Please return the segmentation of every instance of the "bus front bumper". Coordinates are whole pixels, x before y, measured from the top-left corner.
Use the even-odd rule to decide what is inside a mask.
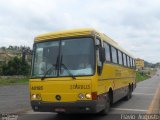
[[[50,103],[52,102],[35,101],[31,101],[31,105],[33,110],[39,112],[51,112],[66,113],[96,113],[100,111],[101,111],[102,108],[98,107],[97,101],[96,100],[93,100],[89,101],[84,101],[68,102],[56,102]]]

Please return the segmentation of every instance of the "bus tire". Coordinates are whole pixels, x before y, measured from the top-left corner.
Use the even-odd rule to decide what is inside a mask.
[[[132,89],[130,85],[128,87],[128,92],[126,96],[125,95],[125,100],[129,100],[132,96]]]
[[[133,82],[131,87],[132,89],[132,93],[134,90]]]
[[[102,115],[107,115],[109,113],[110,109],[110,99],[108,94],[107,94],[105,106],[105,110],[104,108],[100,113]]]

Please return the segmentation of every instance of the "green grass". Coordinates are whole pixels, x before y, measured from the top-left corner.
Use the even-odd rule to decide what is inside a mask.
[[[149,76],[145,73],[142,74],[142,72],[138,71],[136,73],[136,81],[139,82],[147,79],[151,77]]]
[[[4,85],[13,84],[27,84],[29,82],[29,78],[17,78],[19,79],[12,77],[14,78],[8,78],[6,79],[2,78],[4,79],[0,78],[0,85]]]

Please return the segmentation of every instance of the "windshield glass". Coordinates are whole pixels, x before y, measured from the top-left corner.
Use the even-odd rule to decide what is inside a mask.
[[[33,69],[32,76],[35,77],[40,77],[44,76],[44,74],[48,71],[46,70],[50,70],[46,76],[56,76],[57,74],[57,70],[54,68],[56,68],[55,65],[57,61],[59,49],[59,42],[57,41],[52,41],[54,42],[50,41],[52,42],[37,43],[35,46],[35,50],[33,60],[34,58],[33,64],[34,62],[33,67],[32,71]]]
[[[36,43],[34,47],[33,65],[32,70],[32,77],[43,77],[45,74],[45,77],[50,77],[69,76],[75,76],[92,75],[94,72],[94,48],[93,39],[91,38],[73,38],[75,39],[70,39],[55,41],[51,41],[40,43]]]

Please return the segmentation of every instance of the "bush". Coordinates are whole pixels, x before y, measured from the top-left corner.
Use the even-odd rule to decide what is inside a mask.
[[[29,75],[30,73],[30,65],[26,62],[21,60],[23,59],[16,57],[13,58],[13,59],[8,62],[8,64],[6,64],[2,65],[2,74],[5,75]]]

